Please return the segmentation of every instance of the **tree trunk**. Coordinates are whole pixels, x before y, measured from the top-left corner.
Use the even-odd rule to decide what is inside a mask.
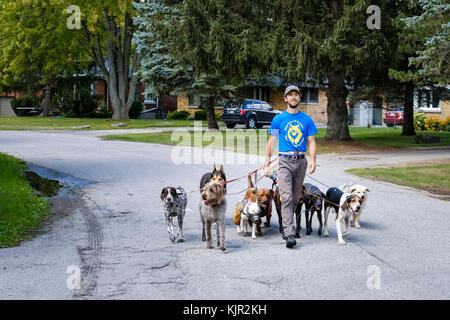
[[[206,102],[205,105],[207,117],[208,125],[208,129],[216,129],[218,130],[219,128],[216,120],[214,108],[214,97],[210,97],[212,96],[206,98]]]
[[[42,117],[47,117],[50,115],[51,103],[51,87],[48,83],[45,87],[45,103],[43,109]]]
[[[415,135],[414,118],[414,109],[413,111],[414,103],[413,101],[414,97],[414,84],[411,82],[407,82],[405,86],[404,107],[403,123],[401,135],[410,136]]]
[[[99,35],[90,32],[85,22],[83,22],[83,29],[87,42],[92,44],[88,52],[100,68],[107,82],[113,112],[112,119],[129,119],[129,111],[134,101],[137,78],[136,73],[140,63],[140,57],[136,52],[133,58],[130,78],[130,63],[132,47],[132,41],[134,30],[133,20],[129,12],[125,12],[125,23],[121,25],[111,16],[107,7],[105,7],[103,16],[105,24],[105,31],[109,34],[106,43],[106,52],[108,63],[107,69],[103,53],[103,44]]]
[[[335,72],[328,78],[327,103],[327,117],[328,117],[326,134],[324,140],[329,141],[348,141],[352,140],[349,132],[348,123],[348,111],[346,101],[348,94],[348,90],[345,85],[344,76],[343,72]]]

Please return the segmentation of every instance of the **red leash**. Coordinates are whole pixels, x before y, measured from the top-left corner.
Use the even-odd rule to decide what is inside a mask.
[[[220,183],[223,185],[225,185],[232,182],[245,178],[252,175],[259,170],[263,168],[259,168],[251,172],[246,175],[233,179]],[[191,193],[199,191],[203,191],[203,189],[201,188],[189,192],[187,193]],[[273,159],[273,160],[269,162],[269,165],[273,162],[277,160],[275,159]],[[262,179],[264,176],[258,180],[258,181]],[[247,190],[248,188],[244,189]],[[239,192],[240,193],[244,191]],[[229,194],[232,195],[234,194]]]

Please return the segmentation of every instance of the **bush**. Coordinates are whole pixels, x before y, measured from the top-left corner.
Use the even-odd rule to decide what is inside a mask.
[[[201,109],[203,110],[196,111],[194,116],[194,120],[207,120],[207,118],[206,109]]]
[[[183,110],[179,111],[169,112],[167,116],[167,120],[186,120],[187,118],[190,114],[189,112],[185,110]]]
[[[441,122],[439,118],[437,117],[429,117],[425,119],[425,129],[428,130],[436,131],[443,130],[445,129],[444,122]]]
[[[39,101],[39,98],[34,96],[25,96],[20,98],[16,98],[11,101],[11,106],[13,110],[17,116],[24,116],[29,115],[30,110],[22,110],[17,108],[41,108]]]
[[[426,117],[425,117],[424,113],[419,112],[415,112],[414,115],[414,125],[417,131],[418,130],[425,130],[425,121]]]
[[[142,109],[143,111],[143,103],[139,100],[135,100],[137,101],[134,101],[130,109],[129,113],[129,117],[132,119],[138,119],[141,115]]]

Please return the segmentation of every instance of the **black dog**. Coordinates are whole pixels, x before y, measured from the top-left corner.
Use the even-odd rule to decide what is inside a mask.
[[[200,189],[204,189],[203,188],[207,183],[211,181],[215,181],[224,184],[222,183],[226,182],[226,178],[224,170],[222,165],[220,166],[220,170],[217,170],[215,164],[212,171],[212,172],[205,173],[202,177],[200,183]],[[226,193],[226,183],[224,186]]]
[[[318,230],[318,235],[321,236],[322,232],[322,216],[323,200],[325,196],[320,190],[319,188],[309,183],[305,183],[303,187],[303,198],[300,199],[298,204],[295,210],[296,216],[296,232],[295,237],[298,238],[300,237],[301,212],[303,204],[305,205],[306,231],[306,235],[311,235],[312,231],[312,219],[315,211],[317,214],[320,226]]]

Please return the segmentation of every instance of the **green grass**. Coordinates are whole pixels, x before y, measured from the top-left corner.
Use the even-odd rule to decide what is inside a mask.
[[[447,195],[450,195],[450,164],[441,164],[439,165],[419,166],[409,167],[387,168],[377,168],[355,169],[347,170],[347,172],[363,177],[371,179],[386,181],[415,188],[427,190],[431,192]]]
[[[316,137],[318,145],[317,153],[321,154],[334,152],[343,153],[354,151],[382,151],[400,148],[424,146],[450,145],[450,132],[426,132],[426,134],[439,135],[442,141],[437,144],[417,144],[412,136],[401,136],[401,130],[390,128],[370,128],[350,127],[350,133],[353,139],[351,142],[327,142],[323,141],[326,132],[326,128],[319,128]],[[267,129],[255,130],[245,130],[238,129],[234,130],[221,131],[223,142],[226,140],[226,135],[232,132],[243,139],[246,132],[256,132],[257,143],[247,144],[239,143],[235,146],[214,145],[206,141],[202,141],[202,146],[205,147],[211,144],[211,147],[220,148],[231,151],[264,155],[266,146],[265,141],[259,142],[260,138],[266,139],[264,134],[260,137],[260,133],[266,133]],[[148,133],[113,135],[108,135],[101,138],[108,139],[171,145],[178,145],[178,139],[172,140],[172,131],[160,133]],[[190,146],[193,142],[193,131],[189,131],[190,139],[182,141],[181,146]]]
[[[9,247],[18,245],[21,241],[26,240],[31,238],[31,233],[42,225],[42,220],[50,215],[50,208],[46,199],[38,197],[34,194],[31,188],[25,178],[24,170],[26,169],[26,164],[20,160],[4,154],[0,153],[0,247]]]
[[[73,130],[72,127],[77,126],[88,125],[92,128],[82,130],[97,130],[120,129],[133,129],[159,127],[192,127],[194,122],[193,120],[165,120],[143,119],[116,120],[106,119],[76,118],[60,118],[50,117],[46,118],[42,117],[22,117],[0,116],[0,130]],[[110,126],[114,123],[127,123],[128,127],[115,128]],[[204,126],[207,122],[202,122]]]

